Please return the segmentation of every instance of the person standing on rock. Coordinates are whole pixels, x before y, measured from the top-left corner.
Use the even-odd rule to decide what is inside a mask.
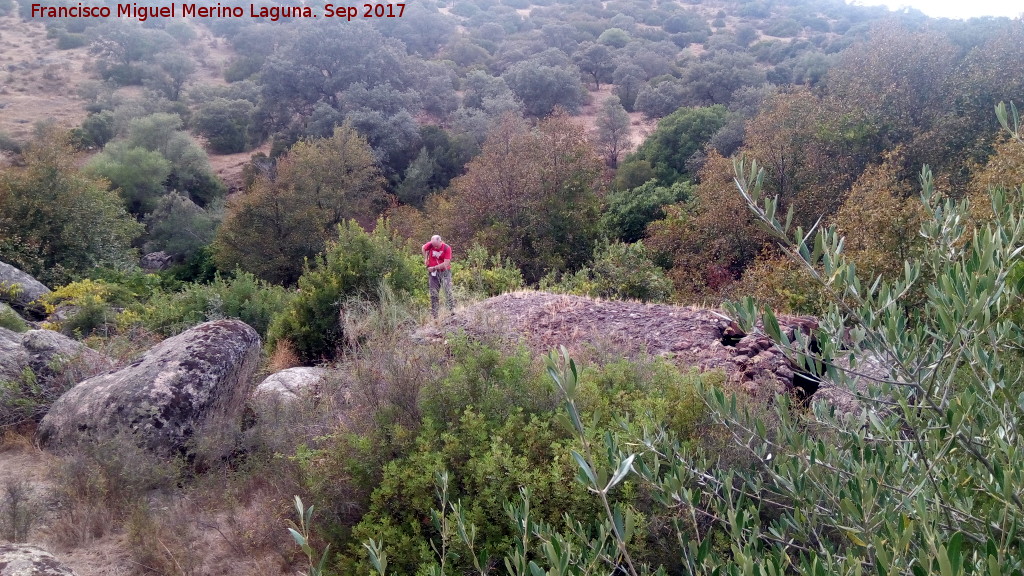
[[[422,250],[424,258],[424,263],[427,268],[429,276],[429,289],[431,304],[431,311],[434,318],[438,318],[438,293],[442,286],[445,292],[446,304],[450,311],[454,311],[454,301],[452,284],[451,267],[452,250],[450,246],[443,242],[439,235],[434,235],[429,242],[423,245]]]

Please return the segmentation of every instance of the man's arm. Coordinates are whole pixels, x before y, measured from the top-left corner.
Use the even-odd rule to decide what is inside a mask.
[[[424,259],[424,265],[429,267],[428,265],[429,263],[429,258],[428,249],[425,245],[421,249]]]
[[[443,270],[450,270],[451,268],[452,251],[450,246],[446,245],[442,254],[442,260],[436,268]]]

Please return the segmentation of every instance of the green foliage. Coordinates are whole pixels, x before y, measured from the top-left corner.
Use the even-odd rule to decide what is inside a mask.
[[[179,100],[184,85],[194,73],[196,68],[195,64],[191,57],[182,50],[163,51],[153,58],[153,64],[149,65],[144,68],[143,84],[152,91],[172,101]]]
[[[548,65],[542,61],[524,61],[511,66],[502,76],[518,98],[523,101],[526,113],[539,118],[551,114],[557,105],[572,113],[576,113],[583,102],[585,91],[578,78],[578,74],[565,67]]]
[[[130,147],[124,140],[110,143],[99,155],[92,158],[86,167],[88,172],[109,181],[112,189],[120,193],[129,212],[138,216],[151,212],[155,209],[157,200],[164,191],[164,183],[171,172],[171,163],[159,153],[139,147]]]
[[[965,225],[970,203],[947,200],[935,193],[928,168],[922,171],[922,201],[931,217],[920,226],[926,241],[923,254],[905,261],[903,274],[891,281],[877,280],[869,287],[858,278],[833,227],[809,234],[777,216],[777,199],[762,197],[762,173],[738,163],[737,183],[749,207],[830,297],[830,305],[812,336],[793,339],[781,331],[775,316],[746,300],[730,309],[744,330],[760,317],[766,331],[801,365],[817,369],[826,385],[853,392],[856,404],[816,402],[811,413],[790,410],[788,402],[778,402],[772,414],[775,425],[770,431],[763,420],[737,409],[735,400],[717,392],[708,397],[716,419],[730,430],[755,464],[748,469],[721,470],[714,455],[680,451],[657,463],[670,466],[667,475],[642,473],[655,481],[660,477],[681,478],[666,495],[709,511],[734,540],[730,555],[719,554],[702,543],[700,531],[685,536],[683,552],[691,569],[748,563],[830,573],[854,573],[867,568],[882,573],[1006,574],[1024,569],[1017,533],[1024,518],[1019,473],[1022,463],[1008,430],[1017,430],[1022,416],[1020,374],[1007,371],[1019,363],[1018,326],[1003,312],[1018,295],[1006,282],[1022,241],[1020,196],[992,191],[993,221],[972,231]],[[693,490],[689,483],[698,478],[711,489]],[[923,302],[906,298],[920,289],[926,296]]]
[[[306,509],[300,498],[297,494],[294,498],[296,511],[299,519],[299,524],[290,521],[288,531],[307,557],[309,569],[305,576],[322,576],[329,556],[330,543],[324,548],[319,560],[316,562],[316,555],[310,543],[310,534],[313,515],[315,508],[312,504]]]
[[[723,106],[715,106],[695,108],[681,108],[659,121],[658,126],[630,158],[646,160],[654,169],[660,185],[669,186],[681,177],[690,173],[687,163],[690,158],[703,147],[726,122],[727,109]]]
[[[140,85],[145,74],[142,64],[151,60],[169,46],[176,45],[176,41],[168,34],[161,30],[143,27],[138,23],[113,19],[95,27],[90,51],[98,55],[97,70],[102,77],[121,85]]]
[[[672,283],[663,270],[652,261],[651,257],[641,241],[631,244],[616,242],[596,247],[591,264],[573,273],[563,274],[560,279],[554,272],[541,280],[539,289],[595,297],[622,299],[633,299],[649,302],[663,302],[669,300],[673,293]]]
[[[485,297],[495,296],[522,288],[524,284],[522,273],[509,258],[504,258],[499,254],[489,255],[486,248],[474,244],[460,257],[453,262],[452,268],[454,285]]]
[[[58,288],[40,298],[47,312],[52,313],[64,307],[67,317],[50,324],[51,328],[57,329],[69,335],[85,337],[96,331],[108,332],[113,328],[116,315],[113,305],[123,305],[130,296],[129,292],[118,286],[107,282],[84,279]]]
[[[97,113],[90,114],[82,123],[82,131],[86,141],[98,147],[103,148],[116,134],[114,126],[114,113],[108,110],[104,110]]]
[[[347,219],[354,219],[366,225],[371,224],[385,206],[389,197],[383,189],[383,181],[369,145],[349,124],[336,127],[331,138],[313,139],[295,144],[286,156],[277,161],[273,179],[266,175],[257,178],[245,193],[228,201],[224,219],[215,238],[215,258],[220,269],[240,267],[266,280],[287,285],[294,284],[302,272],[303,261],[323,250],[327,240],[335,234],[337,225]]]
[[[667,187],[657,185],[657,181],[653,179],[634,189],[613,192],[606,197],[607,206],[602,218],[602,226],[609,237],[627,243],[633,243],[643,238],[647,224],[664,217],[663,206],[685,201],[692,195],[691,187],[687,182],[678,181]]]
[[[467,408],[471,408],[481,417],[489,421],[502,422],[518,411],[524,411],[529,414],[543,412],[554,407],[554,402],[549,388],[534,365],[530,353],[522,348],[509,355],[486,344],[471,341],[465,337],[455,338],[451,345],[451,353],[455,361],[447,375],[438,385],[431,387],[423,394],[421,407],[423,418],[431,421],[443,431],[448,423],[456,422]]]
[[[628,115],[619,100],[618,96],[611,95],[603,103],[596,119],[597,137],[605,157],[607,166],[614,167],[618,164],[619,155],[630,148],[632,144],[630,138],[630,120]]]
[[[549,419],[515,412],[502,421],[488,420],[469,406],[449,425],[446,433],[426,427],[417,440],[417,451],[386,465],[379,486],[374,492],[370,509],[353,531],[353,539],[378,538],[386,547],[395,573],[416,573],[434,563],[429,544],[434,533],[428,520],[434,505],[434,476],[446,469],[455,480],[450,487],[452,501],[460,500],[466,517],[481,528],[475,538],[481,549],[496,550],[508,546],[513,528],[503,514],[503,502],[521,486],[528,486],[538,497],[534,505],[538,516],[556,522],[562,514],[587,515],[594,513],[584,490],[568,481],[572,473],[572,466],[565,453],[565,433],[553,430]],[[470,560],[461,554],[457,565],[472,565]],[[361,550],[352,545],[352,556],[361,555]],[[359,562],[357,570],[365,573],[364,562]]]
[[[205,137],[213,153],[228,154],[247,151],[255,142],[250,132],[255,106],[247,100],[230,100],[223,98],[216,98],[202,104],[196,111],[192,119],[192,124],[197,132]]]
[[[294,299],[275,316],[268,332],[268,347],[273,348],[278,342],[287,341],[304,363],[312,364],[335,356],[345,337],[341,317],[345,300],[356,297],[372,300],[378,297],[378,287],[384,282],[400,297],[411,295],[422,283],[415,257],[410,257],[401,247],[384,221],[380,221],[372,233],[367,233],[354,221],[347,221],[338,225],[338,239],[328,245],[326,250],[305,266],[303,274],[298,280],[299,292]]]
[[[600,44],[610,46],[616,48],[622,48],[630,42],[630,35],[625,31],[618,28],[610,28],[603,31],[596,41]]]
[[[433,404],[444,409],[439,413],[427,408],[423,428],[409,454],[387,464],[368,511],[351,536],[369,540],[370,564],[381,573],[375,561],[387,549],[388,566],[400,574],[470,571],[483,575],[495,560],[512,574],[525,574],[528,554],[540,564],[551,557],[545,544],[560,525],[565,529],[557,538],[575,544],[593,532],[590,520],[611,512],[626,539],[636,547],[623,551],[636,554],[641,562],[661,555],[657,535],[642,528],[667,522],[674,513],[656,508],[621,472],[612,479],[591,465],[594,481],[603,478],[601,486],[573,483],[581,461],[601,458],[603,440],[627,421],[639,428],[670,420],[669,426],[683,438],[694,439],[706,412],[696,389],[703,378],[696,373],[685,375],[661,360],[641,364],[625,361],[588,369],[570,383],[574,393],[569,418],[562,418],[552,393],[565,395],[541,377],[541,370],[521,353],[506,357],[488,347],[463,341],[455,344],[453,370],[434,393],[449,400]],[[372,568],[364,561],[350,565],[363,550],[353,545],[343,565],[346,570],[364,571]],[[617,419],[624,412],[636,420]],[[587,547],[577,548],[577,554],[587,554]],[[600,503],[587,493],[600,495]],[[518,491],[523,500],[510,497]]]
[[[117,195],[107,191],[103,184],[80,173],[74,165],[74,156],[64,135],[49,132],[27,147],[23,158],[25,166],[8,169],[0,174],[0,259],[14,265],[48,285],[63,284],[98,267],[124,268],[134,266],[137,256],[130,243],[142,232],[142,226],[126,213]]]
[[[2,327],[17,332],[23,332],[28,329],[28,325],[24,319],[16,312],[6,304],[0,302],[0,327]]]
[[[144,248],[148,252],[162,251],[179,260],[184,260],[212,242],[219,220],[219,213],[211,206],[204,210],[198,206],[185,196],[173,191],[158,200],[153,210],[147,214],[145,219],[148,229],[147,241]]]
[[[262,337],[266,337],[272,318],[287,306],[294,298],[294,294],[284,288],[267,283],[246,272],[236,271],[234,275],[226,277],[217,273],[211,283],[190,283],[175,291],[165,290],[157,291],[146,301],[125,311],[118,320],[121,325],[140,324],[152,331],[165,336],[175,335],[205,321],[227,318],[237,318],[254,328]]]
[[[167,188],[185,193],[199,206],[205,206],[223,196],[225,189],[214,174],[205,151],[189,134],[182,129],[182,120],[177,114],[157,113],[132,119],[128,124],[125,139],[127,148],[139,147],[158,153],[171,164],[171,171],[165,183]]]
[[[451,238],[453,246],[480,244],[490,252],[506,255],[520,267],[527,282],[537,281],[550,270],[561,271],[579,268],[592,253],[598,234],[598,191],[601,163],[580,125],[564,115],[554,115],[539,122],[535,129],[508,116],[490,135],[481,155],[468,164],[466,174],[454,180],[448,196],[450,203],[441,205],[439,218],[444,226],[444,238]]]

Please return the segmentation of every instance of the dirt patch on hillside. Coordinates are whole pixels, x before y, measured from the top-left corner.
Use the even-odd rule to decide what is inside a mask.
[[[49,120],[64,128],[79,125],[86,114],[77,92],[78,86],[91,77],[91,59],[85,47],[68,50],[58,50],[55,39],[47,38],[45,26],[37,22],[26,22],[14,15],[0,16],[0,132],[20,142],[29,139],[36,123]]]

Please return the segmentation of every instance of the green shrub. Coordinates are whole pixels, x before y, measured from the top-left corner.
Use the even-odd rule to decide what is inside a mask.
[[[63,31],[58,33],[57,49],[66,50],[78,48],[88,45],[88,39],[85,34],[75,33],[70,33]]]
[[[211,151],[218,154],[229,154],[243,152],[251,147],[252,141],[250,134],[250,128],[255,110],[255,106],[247,100],[231,100],[218,97],[203,103],[195,112],[191,122],[195,130],[206,138]]]
[[[639,241],[632,244],[617,242],[597,247],[591,265],[573,273],[562,275],[550,274],[540,281],[539,288],[556,292],[605,298],[641,300],[647,302],[664,302],[672,297],[673,289],[671,280],[666,276],[665,271],[654,263],[644,245]]]
[[[607,207],[602,217],[602,226],[611,239],[629,243],[633,243],[643,238],[648,223],[664,218],[663,206],[685,201],[692,195],[691,186],[688,182],[679,181],[668,187],[658,186],[657,181],[652,179],[638,187],[611,193],[607,199]]]
[[[141,324],[150,330],[166,336],[177,334],[203,322],[223,318],[237,318],[254,328],[261,336],[265,337],[273,316],[282,311],[295,296],[284,288],[264,282],[253,275],[239,270],[231,278],[217,274],[211,284],[193,283],[185,285],[180,291],[162,291],[153,295],[146,304],[131,309],[123,313],[119,321],[122,325]]]
[[[529,487],[535,496],[533,507],[537,517],[549,522],[558,522],[565,513],[579,518],[595,514],[598,510],[583,488],[571,481],[575,467],[568,453],[567,434],[554,424],[550,412],[545,415],[528,415],[520,411],[511,413],[502,421],[490,420],[468,406],[453,422],[445,422],[441,430],[428,423],[417,437],[416,451],[388,463],[373,494],[369,511],[352,531],[353,542],[341,560],[344,573],[367,573],[370,568],[358,543],[368,538],[384,540],[395,574],[417,574],[434,563],[430,540],[437,536],[430,523],[431,510],[437,507],[434,477],[446,469],[453,480],[449,488],[452,501],[460,500],[468,518],[480,528],[477,538],[482,548],[497,550],[510,547],[514,528],[504,512],[503,504],[523,486]],[[456,566],[463,569],[471,565],[464,554]]]
[[[537,363],[521,350],[509,356],[483,344],[457,340],[452,349],[453,364],[447,376],[424,396],[424,424],[410,451],[385,465],[365,516],[352,532],[352,539],[381,541],[396,574],[421,574],[437,565],[443,530],[429,522],[433,510],[440,508],[435,477],[446,472],[445,502],[456,503],[461,513],[448,520],[476,526],[474,552],[487,551],[496,557],[513,548],[518,531],[508,513],[517,491],[529,492],[532,521],[541,529],[602,515],[601,505],[581,485],[572,481],[578,467],[572,450],[582,451],[561,417],[562,409],[555,406],[554,388]],[[707,411],[697,389],[699,383],[721,382],[720,376],[705,378],[695,373],[684,375],[663,360],[635,363],[625,360],[590,368],[582,373],[577,406],[582,419],[592,425],[593,440],[622,427],[619,415],[634,426],[647,428],[666,422],[683,442],[694,443]],[[611,504],[635,511],[638,522],[634,545],[642,560],[665,557],[662,526],[669,525],[674,514],[660,508],[628,481],[610,499]],[[340,563],[345,573],[361,573],[370,569],[359,546],[352,544]],[[455,571],[472,569],[470,552],[462,542],[454,541],[447,560]]]
[[[0,302],[0,327],[2,327],[17,332],[23,332],[28,329],[28,325],[24,319],[6,304]]]
[[[86,337],[96,331],[106,333],[113,329],[117,314],[111,304],[123,301],[128,295],[117,286],[101,280],[97,281],[86,279],[63,286],[39,298],[48,314],[57,312],[65,317],[49,321],[47,327],[73,336]]]
[[[470,407],[488,420],[503,421],[514,411],[524,411],[531,414],[554,409],[555,402],[548,384],[526,349],[521,348],[510,355],[486,344],[472,341],[463,336],[452,339],[450,354],[453,359],[453,364],[445,378],[435,386],[422,392],[422,415],[442,428],[448,423],[456,422],[463,412]]]
[[[495,296],[504,293],[514,291],[523,287],[524,281],[521,271],[515,266],[509,258],[502,258],[500,254],[489,255],[485,247],[475,244],[466,252],[464,257],[458,258],[452,265],[454,285],[485,297]]]
[[[343,327],[340,317],[345,300],[355,297],[371,300],[377,299],[379,285],[385,283],[400,297],[410,296],[423,282],[417,273],[416,258],[403,250],[385,223],[381,220],[372,234],[368,234],[353,220],[338,225],[338,240],[329,244],[326,250],[305,266],[304,271],[298,282],[299,294],[274,317],[268,332],[268,346],[272,348],[279,342],[287,340],[304,363],[315,363],[335,356],[344,339]]]

